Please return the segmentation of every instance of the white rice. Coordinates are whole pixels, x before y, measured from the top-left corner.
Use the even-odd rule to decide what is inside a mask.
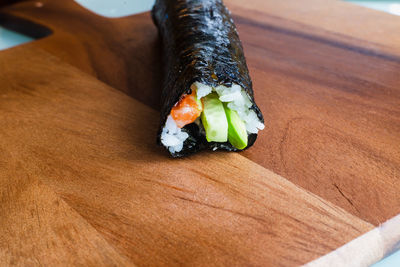
[[[182,150],[184,141],[190,136],[180,128],[178,128],[173,118],[169,115],[166,122],[161,135],[161,141],[164,146],[168,148],[171,153],[179,152]]]
[[[253,133],[256,134],[260,130],[264,130],[264,124],[259,120],[255,111],[250,109],[252,104],[248,96],[242,88],[242,87],[234,83],[231,87],[226,87],[221,85],[215,88],[215,91],[218,93],[220,102],[228,102],[227,106],[232,110],[235,110],[238,114],[240,118],[244,121],[246,125],[246,129],[249,134]]]
[[[192,90],[196,90],[197,98],[200,99],[214,91],[218,94],[221,102],[226,102],[228,107],[229,108],[236,111],[240,117],[245,123],[248,134],[256,133],[260,130],[264,130],[264,124],[259,120],[255,111],[250,109],[252,104],[248,96],[240,85],[234,84],[230,87],[226,87],[221,85],[215,88],[196,82],[191,87]],[[172,117],[168,116],[167,120],[162,132],[161,139],[162,144],[169,149],[171,153],[179,152],[182,150],[184,141],[188,138],[188,134],[178,127]]]
[[[220,97],[221,102],[228,102],[228,105],[233,103],[229,103],[229,102],[233,102],[235,106],[246,109],[249,109],[252,105],[251,101],[248,99],[247,95],[242,89],[239,85],[233,84],[233,86],[231,87],[226,87],[221,85],[215,88],[215,90],[218,94]]]
[[[192,84],[191,89],[196,91],[197,98],[200,100],[203,97],[211,93],[212,91],[212,87],[208,86],[198,82],[194,82],[196,83]]]

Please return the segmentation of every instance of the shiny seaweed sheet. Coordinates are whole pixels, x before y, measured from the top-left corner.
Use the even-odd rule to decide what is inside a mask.
[[[162,105],[160,127],[158,135],[158,143],[161,144],[160,139],[162,129],[171,110],[183,94],[191,92],[190,87],[195,81],[214,87],[218,85],[224,85],[229,87],[234,83],[242,86],[249,96],[253,104],[252,108],[263,123],[263,117],[254,100],[252,85],[245,59],[242,46],[235,26],[229,11],[220,0],[157,0],[152,12],[153,19],[159,30],[163,45],[164,80],[162,96]],[[223,143],[208,143],[200,133],[198,126],[194,123],[184,127],[185,131],[189,133],[189,137],[185,142],[181,152],[171,154],[174,158],[190,154],[200,150],[208,148],[213,150],[220,149],[231,151],[238,151],[229,142]],[[250,134],[247,149],[255,142],[257,134]]]

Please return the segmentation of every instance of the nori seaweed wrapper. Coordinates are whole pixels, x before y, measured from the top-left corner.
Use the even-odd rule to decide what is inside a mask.
[[[182,95],[191,93],[190,87],[195,81],[214,87],[221,85],[229,87],[234,83],[239,85],[245,90],[253,104],[251,108],[255,111],[260,121],[264,122],[261,112],[255,103],[252,85],[245,59],[242,46],[234,23],[229,11],[220,0],[157,0],[152,10],[152,17],[159,30],[163,45],[164,80],[162,95],[162,103],[160,127],[158,134],[158,143],[161,144],[161,133],[171,109],[180,99]],[[196,124],[193,123],[184,127],[185,131],[189,133],[189,138],[184,142],[184,146],[181,152],[172,153],[173,158],[190,154],[202,149],[208,148],[213,150],[220,149],[231,151],[238,151],[229,142],[221,143],[208,143]],[[255,142],[258,134],[249,134],[247,149]]]

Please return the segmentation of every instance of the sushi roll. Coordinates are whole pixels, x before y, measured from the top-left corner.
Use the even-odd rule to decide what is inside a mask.
[[[237,151],[246,149],[253,145],[257,137],[258,131],[264,129],[264,120],[261,112],[255,102],[252,84],[239,37],[230,13],[221,0],[157,0],[152,10],[152,16],[162,38],[163,48],[164,80],[162,94],[161,120],[158,135],[158,143],[166,148],[173,157],[179,157],[191,154],[203,149]]]

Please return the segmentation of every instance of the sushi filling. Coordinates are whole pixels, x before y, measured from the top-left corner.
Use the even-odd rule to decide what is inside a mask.
[[[221,85],[214,88],[197,82],[191,86],[192,92],[190,95],[184,95],[176,105],[171,110],[161,134],[161,142],[172,153],[181,152],[185,140],[190,136],[185,132],[184,127],[189,124],[194,122],[198,123],[200,118],[208,142],[225,142],[229,141],[233,146],[239,149],[244,149],[247,145],[247,139],[249,134],[257,134],[259,130],[264,130],[264,125],[259,119],[255,111],[251,109],[252,103],[247,95],[240,85],[234,84],[230,87]]]

